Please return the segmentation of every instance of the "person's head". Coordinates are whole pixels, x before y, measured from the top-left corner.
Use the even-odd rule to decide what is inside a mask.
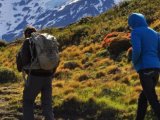
[[[144,15],[140,13],[133,13],[129,16],[128,21],[128,23],[131,28],[134,29],[140,27],[147,27],[148,25],[146,19]]]
[[[25,38],[28,38],[32,36],[30,35],[34,32],[37,32],[36,28],[32,26],[27,26],[24,31]]]

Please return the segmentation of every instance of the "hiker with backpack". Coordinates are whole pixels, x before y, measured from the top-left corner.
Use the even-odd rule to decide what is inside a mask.
[[[57,67],[58,67],[59,61],[58,48],[58,44],[55,37],[51,35],[44,33],[46,34],[41,34],[37,32],[37,31],[34,27],[30,26],[29,26],[25,29],[24,34],[26,39],[17,55],[17,65],[18,71],[23,72],[24,79],[26,79],[25,81],[25,85],[23,93],[23,119],[26,120],[34,120],[34,112],[33,114],[34,104],[35,100],[38,94],[41,93],[41,102],[43,110],[43,114],[44,114],[46,120],[54,120],[54,116],[52,108],[52,79]],[[27,79],[25,78],[25,74],[27,74]]]
[[[132,48],[132,60],[134,67],[138,73],[139,74],[140,82],[142,86],[142,90],[139,96],[138,103],[138,108],[137,113],[136,120],[144,120],[147,109],[148,103],[148,101],[154,111],[158,119],[159,120],[160,120],[160,104],[156,93],[155,88],[157,84],[159,79],[160,61],[160,41],[159,34],[155,31],[149,27],[144,16],[145,15],[143,15],[139,13],[134,13],[130,15],[128,21],[129,26],[132,28],[131,38]]]

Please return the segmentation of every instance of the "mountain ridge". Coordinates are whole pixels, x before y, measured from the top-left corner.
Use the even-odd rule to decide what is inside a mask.
[[[38,29],[43,29],[47,27],[62,27],[74,22],[78,20],[83,17],[90,16],[95,16],[103,12],[112,7],[115,5],[115,1],[113,0],[107,0],[109,1],[101,0],[96,0],[92,1],[88,0],[73,0],[65,2],[65,4],[60,4],[60,6],[56,8],[46,7],[50,4],[50,0],[46,0],[45,2],[41,1],[36,2],[38,1],[29,0],[25,1],[26,0],[19,0],[15,2],[13,0],[10,4],[10,1],[8,0],[4,1],[0,1],[1,7],[1,16],[0,23],[2,27],[0,29],[1,34],[0,32],[1,39],[3,39],[9,41],[14,40],[12,39],[18,38],[22,36],[22,32],[26,25],[30,24],[35,26]],[[118,4],[117,0],[116,4]]]

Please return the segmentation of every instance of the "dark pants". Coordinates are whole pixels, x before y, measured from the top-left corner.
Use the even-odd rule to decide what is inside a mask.
[[[34,106],[34,102],[38,94],[41,93],[41,99],[43,111],[44,117],[45,115],[45,120],[54,120],[54,117],[52,109],[52,78],[50,77],[42,77],[34,76],[30,75],[27,80],[23,93],[23,116],[24,120],[34,120],[34,115],[33,110]]]
[[[144,120],[145,115],[147,110],[147,103],[148,101],[154,111],[158,119],[159,120],[160,120],[160,104],[157,97],[156,93],[155,88],[158,82],[159,76],[159,70],[155,69],[149,69],[147,70],[143,70],[139,72],[139,76],[141,84],[143,89],[141,93],[140,94],[138,101],[138,107],[136,120]]]

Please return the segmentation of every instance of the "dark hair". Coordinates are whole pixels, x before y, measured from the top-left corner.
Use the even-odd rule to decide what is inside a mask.
[[[27,38],[31,37],[31,33],[36,32],[37,32],[36,28],[32,26],[27,26],[24,31],[25,38]]]

